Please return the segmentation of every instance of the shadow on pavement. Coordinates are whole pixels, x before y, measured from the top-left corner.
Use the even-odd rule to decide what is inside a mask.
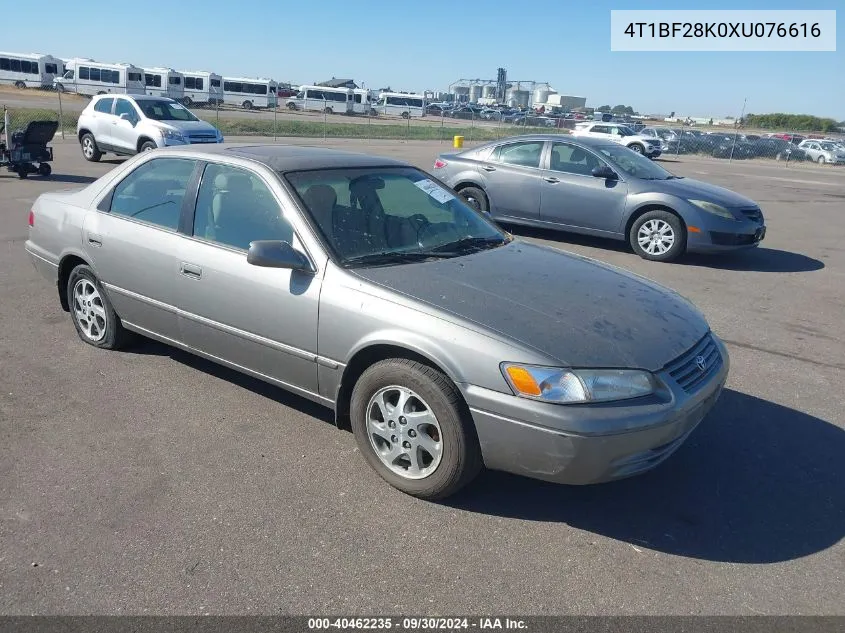
[[[181,350],[150,339],[141,338],[124,352],[126,353],[143,355],[168,356],[178,362],[195,369],[248,390],[255,394],[296,410],[310,416],[334,425],[334,415],[330,409],[286,390]]]
[[[839,542],[845,534],[845,430],[799,411],[727,389],[716,407],[676,453],[655,470],[635,478],[601,485],[581,487],[555,485],[500,473],[485,473],[478,481],[454,498],[448,505],[466,511],[533,521],[558,522],[655,551],[704,560],[752,564],[786,561],[823,551]]]
[[[736,271],[757,272],[810,272],[825,269],[825,264],[820,260],[797,253],[757,246],[759,247],[729,252],[702,254],[691,253],[683,256],[673,265],[684,265]],[[629,253],[632,257],[636,257],[627,242],[553,230],[503,224],[510,233],[523,238],[530,238],[544,241],[565,250],[568,245],[575,245],[600,249],[612,252]]]
[[[85,176],[66,174],[60,174],[54,173],[46,179],[41,179],[50,182],[63,183],[80,184],[82,185],[89,184],[97,180],[97,177],[91,176]]]

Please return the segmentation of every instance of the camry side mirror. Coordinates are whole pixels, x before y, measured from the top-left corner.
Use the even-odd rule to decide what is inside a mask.
[[[593,168],[592,173],[593,177],[615,180],[619,178],[615,171],[606,165],[600,165]]]
[[[249,264],[261,267],[288,269],[306,272],[313,272],[313,268],[305,255],[297,250],[288,242],[276,240],[257,240],[250,243],[247,255],[247,260]]]

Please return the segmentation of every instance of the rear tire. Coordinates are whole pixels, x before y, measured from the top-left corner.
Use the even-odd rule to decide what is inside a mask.
[[[292,102],[291,102],[287,104],[287,108],[290,110],[295,111],[298,109],[296,104]]]
[[[489,201],[484,191],[477,187],[469,186],[462,188],[459,192],[460,196],[473,208],[483,213],[489,213]]]
[[[326,107],[323,112],[326,114],[333,114],[333,109],[330,107]]]
[[[95,347],[113,350],[123,348],[132,338],[132,334],[123,327],[100,283],[91,268],[83,263],[71,270],[66,289],[66,296],[72,320],[79,336],[86,343]]]
[[[18,176],[20,179],[24,179],[28,178],[29,173],[27,165],[22,165],[18,168],[17,172]]]
[[[632,224],[629,235],[629,242],[634,252],[642,258],[650,261],[663,262],[674,261],[686,251],[686,230],[681,220],[675,214],[662,210],[647,211]]]
[[[90,162],[97,162],[102,158],[102,153],[98,148],[94,136],[89,133],[85,133],[80,140],[83,157]]]
[[[445,375],[429,366],[406,359],[387,359],[374,364],[365,371],[354,386],[351,403],[352,428],[359,449],[370,466],[388,483],[402,492],[425,500],[439,500],[452,495],[472,481],[482,469],[481,451],[473,424],[457,389]],[[398,399],[394,404],[391,394],[409,396],[400,409]],[[377,406],[376,402],[392,403],[390,409]],[[411,464],[417,464],[420,470],[415,470]]]
[[[51,165],[48,163],[40,163],[38,169],[39,174],[43,177],[48,177],[51,175],[52,171]]]
[[[182,101],[183,101],[183,105],[186,107],[190,107],[193,103],[193,102],[191,97],[184,97]]]
[[[250,110],[253,108],[253,105],[251,101],[248,100],[242,103],[242,105],[243,109]]]
[[[22,81],[16,81],[14,85],[15,85],[16,88],[20,89],[24,89],[26,88],[26,84]]]

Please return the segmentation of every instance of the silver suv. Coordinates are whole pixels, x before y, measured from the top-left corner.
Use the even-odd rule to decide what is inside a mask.
[[[224,139],[222,133],[210,123],[200,120],[182,105],[169,98],[138,95],[120,95],[108,94],[95,96],[78,118],[77,134],[85,160],[98,162],[104,153],[113,153],[119,155],[131,155],[160,147],[204,143],[222,143]]]
[[[634,151],[650,158],[655,158],[661,155],[663,148],[663,141],[658,138],[651,138],[635,133],[629,126],[608,122],[583,122],[576,125],[572,133],[574,137],[602,139],[624,145]]]

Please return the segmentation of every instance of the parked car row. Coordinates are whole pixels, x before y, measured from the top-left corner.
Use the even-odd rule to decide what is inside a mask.
[[[649,126],[638,131],[640,136],[651,139],[660,143],[662,152],[666,154],[706,154],[719,158],[745,159],[754,158],[770,158],[778,160],[803,161],[809,160],[823,164],[845,164],[845,141],[830,139],[808,139],[790,136],[790,140],[779,134],[763,135],[723,132],[711,132],[707,133],[693,129],[675,129],[667,127]]]
[[[26,252],[46,279],[84,344],[116,351],[140,335],[179,348],[290,391],[332,409],[337,426],[352,429],[361,457],[391,486],[422,499],[443,499],[465,487],[484,467],[566,484],[590,484],[629,477],[655,468],[679,448],[715,405],[729,375],[729,353],[699,310],[677,292],[601,262],[516,238],[499,225],[500,221],[559,228],[627,240],[642,257],[667,262],[686,250],[722,250],[756,245],[766,232],[761,211],[754,202],[722,188],[674,176],[637,152],[609,139],[549,135],[512,138],[438,158],[431,175],[403,161],[321,148],[274,145],[181,145],[137,154],[86,187],[42,194],[31,207]],[[95,112],[109,117],[104,130],[146,115],[146,106],[173,108],[160,98],[137,96],[119,107],[136,111],[117,114],[115,101]]]

